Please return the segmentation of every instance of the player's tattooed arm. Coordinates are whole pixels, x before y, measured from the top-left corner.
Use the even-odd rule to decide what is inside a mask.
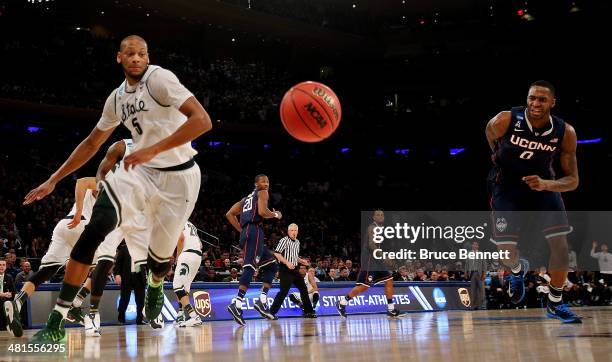
[[[75,187],[75,203],[76,207],[75,212],[73,218],[67,225],[68,229],[73,229],[80,223],[83,209],[83,204],[87,189],[95,190],[97,189],[96,180],[94,177],[85,177],[77,180]]]
[[[259,190],[258,193],[258,212],[260,216],[267,219],[269,218],[273,218],[282,219],[282,212],[274,210],[273,208],[271,212],[268,207],[269,194],[267,190]]]
[[[566,125],[563,141],[561,146],[560,161],[560,165],[564,176],[556,180],[543,180],[537,175],[524,176],[523,179],[531,189],[538,191],[567,192],[575,190],[579,184],[579,180],[576,154],[577,146],[577,137],[574,129],[571,125],[567,124]]]
[[[241,232],[241,228],[238,216],[241,212],[242,204],[243,200],[237,202],[227,211],[225,215],[228,220],[233,227],[239,232]]]
[[[103,180],[108,172],[114,167],[114,165],[122,159],[126,150],[125,142],[121,141],[117,141],[109,148],[104,158],[99,165],[96,175],[96,181]]]
[[[489,145],[492,151],[495,150],[496,144],[497,142],[507,131],[511,121],[511,112],[507,111],[502,111],[489,121],[487,124],[485,132],[487,139]]]
[[[68,175],[79,169],[83,165],[93,157],[100,147],[109,137],[115,128],[111,128],[105,131],[95,127],[85,140],[80,143],[60,168],[54,173],[44,182],[36,188],[32,190],[25,196],[23,204],[26,205],[43,198],[52,192],[58,182]]]

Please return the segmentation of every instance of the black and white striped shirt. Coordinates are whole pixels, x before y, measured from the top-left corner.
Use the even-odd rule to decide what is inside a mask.
[[[276,247],[275,252],[282,254],[284,258],[292,264],[297,265],[298,261],[299,254],[300,248],[300,243],[298,239],[292,239],[287,236],[280,240]]]

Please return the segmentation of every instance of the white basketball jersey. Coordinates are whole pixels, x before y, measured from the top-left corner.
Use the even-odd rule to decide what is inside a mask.
[[[156,72],[162,72],[154,77],[150,82],[167,82],[172,85],[165,88],[165,84],[155,84],[155,89],[163,89],[169,92],[175,90],[181,93],[181,99],[192,94],[181,85],[172,73],[158,66],[149,65],[147,70],[137,85],[129,86],[126,80],[114,92],[114,110],[116,119],[130,130],[136,150],[148,147],[171,135],[186,122],[187,117],[178,110],[179,106],[159,103],[152,95],[150,89],[152,85],[148,84],[150,76]],[[197,152],[192,148],[190,142],[158,154],[150,161],[142,165],[156,168],[164,168],[178,165],[189,161]]]
[[[86,219],[82,221],[85,224],[87,224],[91,218],[93,207],[95,203],[96,199],[93,195],[93,190],[87,188],[83,202],[82,216]],[[76,211],[76,203],[74,203],[69,215],[74,215]]]
[[[202,244],[197,233],[197,228],[191,222],[187,222],[183,231],[184,239],[183,251],[188,249],[202,251]]]
[[[307,290],[309,290],[313,287],[310,283],[308,276],[308,274],[306,274],[304,278],[305,283],[307,288]],[[315,280],[318,284],[319,280],[319,279],[315,277]]]

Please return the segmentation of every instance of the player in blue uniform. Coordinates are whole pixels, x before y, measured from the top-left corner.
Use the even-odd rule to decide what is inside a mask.
[[[526,107],[518,107],[500,113],[488,122],[486,129],[486,136],[493,153],[494,167],[490,175],[492,219],[492,241],[497,244],[498,250],[509,250],[509,259],[502,260],[512,271],[509,292],[512,302],[518,304],[525,296],[524,275],[529,271],[529,263],[524,259],[520,259],[517,248],[521,226],[521,211],[540,211],[536,220],[549,244],[551,254],[549,264],[551,278],[547,312],[548,317],[559,319],[565,323],[581,323],[581,319],[562,303],[562,290],[569,268],[567,234],[571,232],[562,198],[560,193],[575,190],[579,181],[576,155],[577,139],[574,128],[559,118],[550,114],[555,104],[555,88],[547,81],[537,81],[530,86],[528,94]],[[556,179],[552,164],[553,160],[558,155],[563,175]]]
[[[381,283],[385,283],[385,294],[387,298],[387,315],[393,317],[397,317],[400,313],[393,303],[393,276],[390,271],[370,270],[367,265],[363,265],[357,277],[356,285],[347,295],[342,297],[336,304],[337,311],[342,317],[347,318],[346,307],[351,299],[364,292],[371,286]],[[375,210],[373,214],[373,223],[369,225],[367,231],[368,245],[373,251],[376,247],[373,241],[373,228],[384,224],[384,212],[381,210]],[[369,253],[371,258],[372,253]]]
[[[264,317],[270,319],[274,317],[270,314],[267,301],[267,293],[271,286],[272,281],[277,270],[277,264],[276,259],[265,243],[263,224],[264,219],[272,218],[281,219],[282,215],[280,211],[268,210],[269,190],[269,181],[266,175],[260,174],[255,177],[255,189],[247,196],[233,205],[227,213],[226,217],[235,229],[240,232],[240,246],[243,251],[243,270],[240,280],[238,295],[227,308],[237,323],[245,326],[242,310],[242,303],[257,267],[263,278],[263,285],[259,299],[255,303],[254,308]]]

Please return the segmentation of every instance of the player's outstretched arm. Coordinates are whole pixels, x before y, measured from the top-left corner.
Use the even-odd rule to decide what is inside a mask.
[[[68,229],[73,229],[80,223],[83,209],[83,204],[87,189],[95,190],[97,189],[96,180],[94,177],[85,177],[77,180],[75,187],[75,206],[76,204],[75,212],[73,218],[67,225]]]
[[[572,191],[576,189],[579,183],[578,171],[576,154],[577,146],[577,137],[574,128],[568,124],[566,125],[563,141],[561,146],[560,165],[564,176],[556,180],[543,180],[537,175],[531,175],[523,177],[523,179],[531,189],[538,191],[542,191],[563,192]]]
[[[225,215],[228,220],[233,227],[239,232],[241,232],[241,228],[240,223],[238,217],[239,214],[240,216],[241,210],[242,200],[237,202],[229,209]]]
[[[488,143],[491,149],[491,150],[495,150],[496,144],[498,140],[505,134],[509,126],[511,119],[511,112],[507,111],[502,111],[493,118],[488,122],[485,131]]]
[[[309,273],[308,272],[308,277],[310,285],[311,285],[311,289],[307,290],[309,294],[314,292],[317,291],[318,291],[318,286],[316,282],[316,278]]]
[[[179,111],[188,117],[186,122],[181,126],[172,134],[153,145],[134,152],[127,156],[124,160],[124,166],[126,170],[135,166],[149,161],[160,153],[184,144],[190,142],[206,132],[212,129],[212,123],[208,114],[200,103],[195,97],[191,96],[180,106]]]
[[[112,169],[114,165],[122,159],[124,155],[126,149],[125,142],[121,141],[117,141],[108,149],[104,159],[100,162],[96,175],[96,181],[103,180],[108,172]]]
[[[267,219],[269,218],[273,218],[282,219],[282,213],[273,209],[271,212],[268,208],[269,194],[267,190],[259,190],[258,193],[258,212],[260,216]]]
[[[25,196],[23,204],[26,205],[43,198],[53,191],[57,183],[65,177],[78,169],[88,161],[98,151],[100,147],[108,138],[113,131],[114,127],[103,131],[96,127],[92,131],[75,149],[63,165],[44,182],[36,188],[32,190]]]

